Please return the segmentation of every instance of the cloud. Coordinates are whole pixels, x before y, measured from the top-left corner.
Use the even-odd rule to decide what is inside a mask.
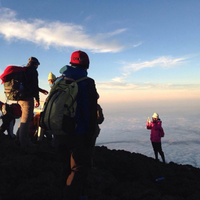
[[[147,82],[141,83],[130,83],[125,81],[123,77],[117,77],[119,78],[115,78],[110,81],[104,82],[97,82],[97,85],[98,89],[105,90],[118,90],[122,91],[139,90],[172,90],[184,91],[193,90],[199,90],[200,88],[200,84],[174,84],[170,83],[164,84]]]
[[[7,41],[20,40],[24,40],[40,45],[44,46],[45,48],[49,48],[50,46],[59,47],[69,47],[83,49],[87,49],[93,52],[117,52],[122,51],[125,47],[119,44],[116,40],[112,39],[113,36],[123,33],[127,29],[122,29],[116,30],[112,32],[104,34],[98,34],[94,36],[87,34],[83,26],[70,23],[64,23],[57,21],[50,22],[38,19],[26,20],[21,19],[21,20],[17,19],[17,16],[15,12],[7,8],[0,8],[0,34],[4,36]]]
[[[151,83],[144,83],[136,86],[136,84],[126,83],[126,78],[135,72],[146,68],[152,68],[156,67],[165,68],[169,68],[177,66],[184,63],[188,58],[189,57],[172,58],[171,56],[165,57],[167,56],[162,56],[158,58],[157,59],[149,61],[137,62],[138,63],[132,62],[134,63],[121,62],[124,67],[122,67],[122,75],[118,77],[113,78],[110,83],[105,83],[108,85],[107,88],[110,88],[109,85],[117,86],[118,88],[127,87],[127,89],[136,88],[140,89],[159,88],[170,88],[171,86],[171,84],[159,85]],[[181,87],[183,86],[177,85],[173,85],[173,87],[171,88],[176,88]],[[188,87],[186,86],[184,85],[184,87]]]
[[[163,56],[151,61],[147,61],[135,63],[128,63],[124,62],[124,71],[129,71],[133,72],[141,70],[145,68],[151,68],[155,67],[168,68],[176,66],[182,64],[188,57],[173,58],[170,56]]]
[[[131,45],[133,46],[131,47],[135,48],[141,45],[142,45],[143,42],[139,42],[139,43]]]

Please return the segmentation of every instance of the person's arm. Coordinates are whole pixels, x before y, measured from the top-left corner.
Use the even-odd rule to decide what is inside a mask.
[[[48,93],[49,92],[43,89],[39,88],[39,92],[44,93],[42,94],[47,95]]]
[[[164,131],[162,127],[161,127],[160,131],[161,133],[161,137],[164,137],[165,133],[164,135]]]
[[[151,121],[150,121],[148,117],[146,124],[146,128],[149,129],[153,128],[152,127]]]

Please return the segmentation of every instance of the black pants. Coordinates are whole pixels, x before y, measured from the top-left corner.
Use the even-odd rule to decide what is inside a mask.
[[[162,147],[161,142],[150,142],[152,143],[153,151],[154,149],[155,159],[158,160],[158,153],[159,153],[163,161],[164,164],[165,162],[165,158],[163,150],[162,152]]]
[[[8,132],[8,134],[11,138],[13,137],[13,133],[11,129],[10,131],[10,124],[12,120],[14,120],[13,124],[13,128],[15,124],[15,118],[12,116],[8,114],[6,114],[2,116],[2,124],[0,128],[0,132],[3,133],[6,131]]]
[[[84,185],[85,185],[89,169],[90,163],[90,156],[89,152],[86,147],[85,142],[85,136],[83,135],[61,135],[59,136],[55,136],[55,148],[60,157],[61,161],[63,165],[63,169],[61,175],[61,184],[63,184],[64,188],[64,200],[78,200],[83,192],[82,190]]]

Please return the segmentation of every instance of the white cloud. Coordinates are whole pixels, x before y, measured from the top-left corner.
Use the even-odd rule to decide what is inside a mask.
[[[135,62],[132,63],[122,62],[123,67],[122,70],[123,71],[121,76],[113,78],[110,83],[111,84],[121,84],[125,85],[126,89],[130,89],[133,85],[134,90],[136,88],[141,88],[145,89],[146,88],[148,89],[153,87],[154,88],[159,88],[157,87],[165,88],[169,88],[171,84],[160,85],[150,84],[144,83],[143,86],[135,87],[135,84],[130,84],[126,83],[126,78],[135,72],[141,70],[145,68],[155,68],[153,67],[167,68],[174,67],[178,65],[183,64],[188,57],[173,58],[169,56],[168,57],[164,56],[162,56],[154,60],[148,61],[139,62],[135,63]],[[178,87],[180,86],[176,85],[178,86],[173,85],[173,88]],[[144,86],[145,85],[147,86]],[[150,85],[152,86],[149,86]],[[121,89],[121,86],[120,87]]]
[[[151,61],[147,61],[135,63],[124,63],[124,71],[130,71],[134,72],[145,68],[151,68],[155,67],[168,68],[176,66],[181,64],[189,57],[172,58],[171,56],[165,57],[167,56],[163,56]]]
[[[109,37],[120,34],[126,31],[128,29],[119,29],[113,32],[112,32],[105,34]]]
[[[139,83],[131,83],[126,81],[126,78],[136,71],[141,70],[145,68],[151,68],[156,67],[167,68],[176,66],[183,63],[188,57],[175,58],[162,56],[162,57],[156,59],[151,61],[147,61],[135,63],[127,63],[123,62],[124,68],[123,66],[123,71],[122,76],[116,77],[111,79],[111,81],[98,83],[98,87],[99,89],[110,90],[147,90],[151,89],[168,90],[180,90],[195,89],[200,88],[200,85],[196,84],[170,84],[172,83],[165,84],[153,83],[149,82]]]
[[[117,78],[115,78],[110,81],[104,82],[97,82],[97,85],[98,89],[107,90],[124,90],[122,91],[135,90],[174,90],[185,91],[192,90],[196,90],[200,89],[200,84],[174,84],[170,83],[164,84],[147,82],[141,83],[132,83],[126,82],[123,78],[119,77]]]
[[[112,79],[113,82],[117,82],[120,83],[124,82],[124,77],[116,77]]]
[[[143,42],[140,42],[136,44],[133,44],[133,48],[135,48],[141,45],[142,45]]]
[[[36,44],[45,46],[45,48],[49,48],[50,46],[59,47],[70,47],[82,49],[87,49],[93,52],[118,52],[124,49],[124,46],[119,44],[116,40],[111,40],[112,36],[123,33],[127,29],[122,29],[116,30],[110,33],[102,34],[98,34],[94,36],[87,34],[83,26],[70,23],[64,23],[57,21],[49,22],[42,20],[37,19],[29,20],[18,20],[15,12],[7,8],[0,8],[0,34],[4,36],[7,41],[18,40],[25,40]]]

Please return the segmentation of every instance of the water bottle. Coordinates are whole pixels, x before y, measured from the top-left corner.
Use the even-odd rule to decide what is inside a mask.
[[[165,179],[164,177],[161,177],[154,180],[157,182],[161,181]]]
[[[19,90],[23,90],[23,85],[24,84],[20,83],[19,88]]]

